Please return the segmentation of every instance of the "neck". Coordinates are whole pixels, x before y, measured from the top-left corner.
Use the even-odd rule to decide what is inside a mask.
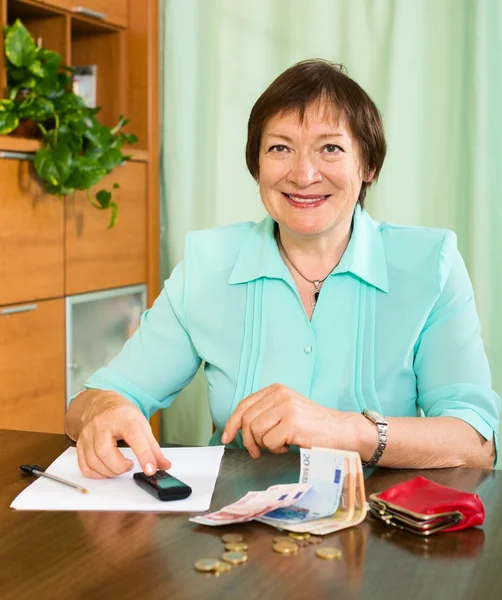
[[[338,265],[350,239],[352,228],[352,215],[340,223],[330,232],[317,236],[300,236],[278,225],[276,232],[286,253],[286,259],[293,263],[293,268],[298,268],[308,279],[315,280],[323,279],[328,274]]]

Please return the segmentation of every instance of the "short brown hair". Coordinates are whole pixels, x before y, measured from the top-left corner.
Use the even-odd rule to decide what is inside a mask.
[[[376,106],[367,93],[353,80],[346,73],[345,66],[320,59],[310,59],[296,63],[276,78],[260,97],[252,108],[248,123],[248,136],[246,148],[246,163],[251,174],[257,181],[259,176],[259,155],[262,132],[269,119],[278,114],[297,110],[302,124],[307,107],[313,102],[324,98],[339,110],[339,117],[345,119],[350,130],[359,146],[362,163],[366,176],[374,170],[373,182],[377,179],[383,164],[386,152],[386,146],[381,115]],[[357,201],[363,206],[367,188],[371,183],[363,182]]]

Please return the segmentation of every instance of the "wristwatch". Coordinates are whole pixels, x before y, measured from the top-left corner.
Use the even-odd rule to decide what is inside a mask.
[[[387,429],[388,423],[385,417],[379,413],[375,411],[367,409],[364,409],[362,414],[368,419],[376,425],[379,436],[379,441],[376,449],[370,460],[366,462],[362,461],[362,467],[371,467],[376,465],[379,461],[385,449],[387,442]]]

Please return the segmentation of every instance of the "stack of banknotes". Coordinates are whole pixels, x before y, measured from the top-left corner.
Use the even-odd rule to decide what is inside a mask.
[[[252,491],[236,502],[212,513],[191,518],[190,521],[204,525],[217,526],[256,520],[280,529],[295,532],[306,532],[318,535],[329,534],[359,524],[364,520],[367,510],[363,472],[359,453],[322,448],[302,449],[300,451],[301,468],[299,484],[274,485],[263,491]]]

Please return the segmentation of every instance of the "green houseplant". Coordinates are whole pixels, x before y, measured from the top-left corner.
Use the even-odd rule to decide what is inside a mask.
[[[130,122],[121,115],[118,124],[112,129],[99,123],[96,115],[102,107],[92,108],[86,107],[81,97],[73,93],[72,78],[72,68],[62,64],[61,56],[57,53],[37,46],[34,40],[21,21],[17,20],[14,24],[4,29],[4,49],[7,61],[7,83],[10,97],[0,100],[0,135],[9,134],[24,124],[33,124],[42,137],[43,147],[34,155],[34,167],[48,192],[61,197],[71,194],[76,190],[85,190],[92,205],[99,209],[111,211],[109,229],[115,224],[119,208],[112,200],[112,191],[102,189],[93,196],[89,190],[118,165],[132,158],[121,151],[124,145],[137,143],[137,136],[121,131]],[[113,189],[120,187],[115,183]]]

